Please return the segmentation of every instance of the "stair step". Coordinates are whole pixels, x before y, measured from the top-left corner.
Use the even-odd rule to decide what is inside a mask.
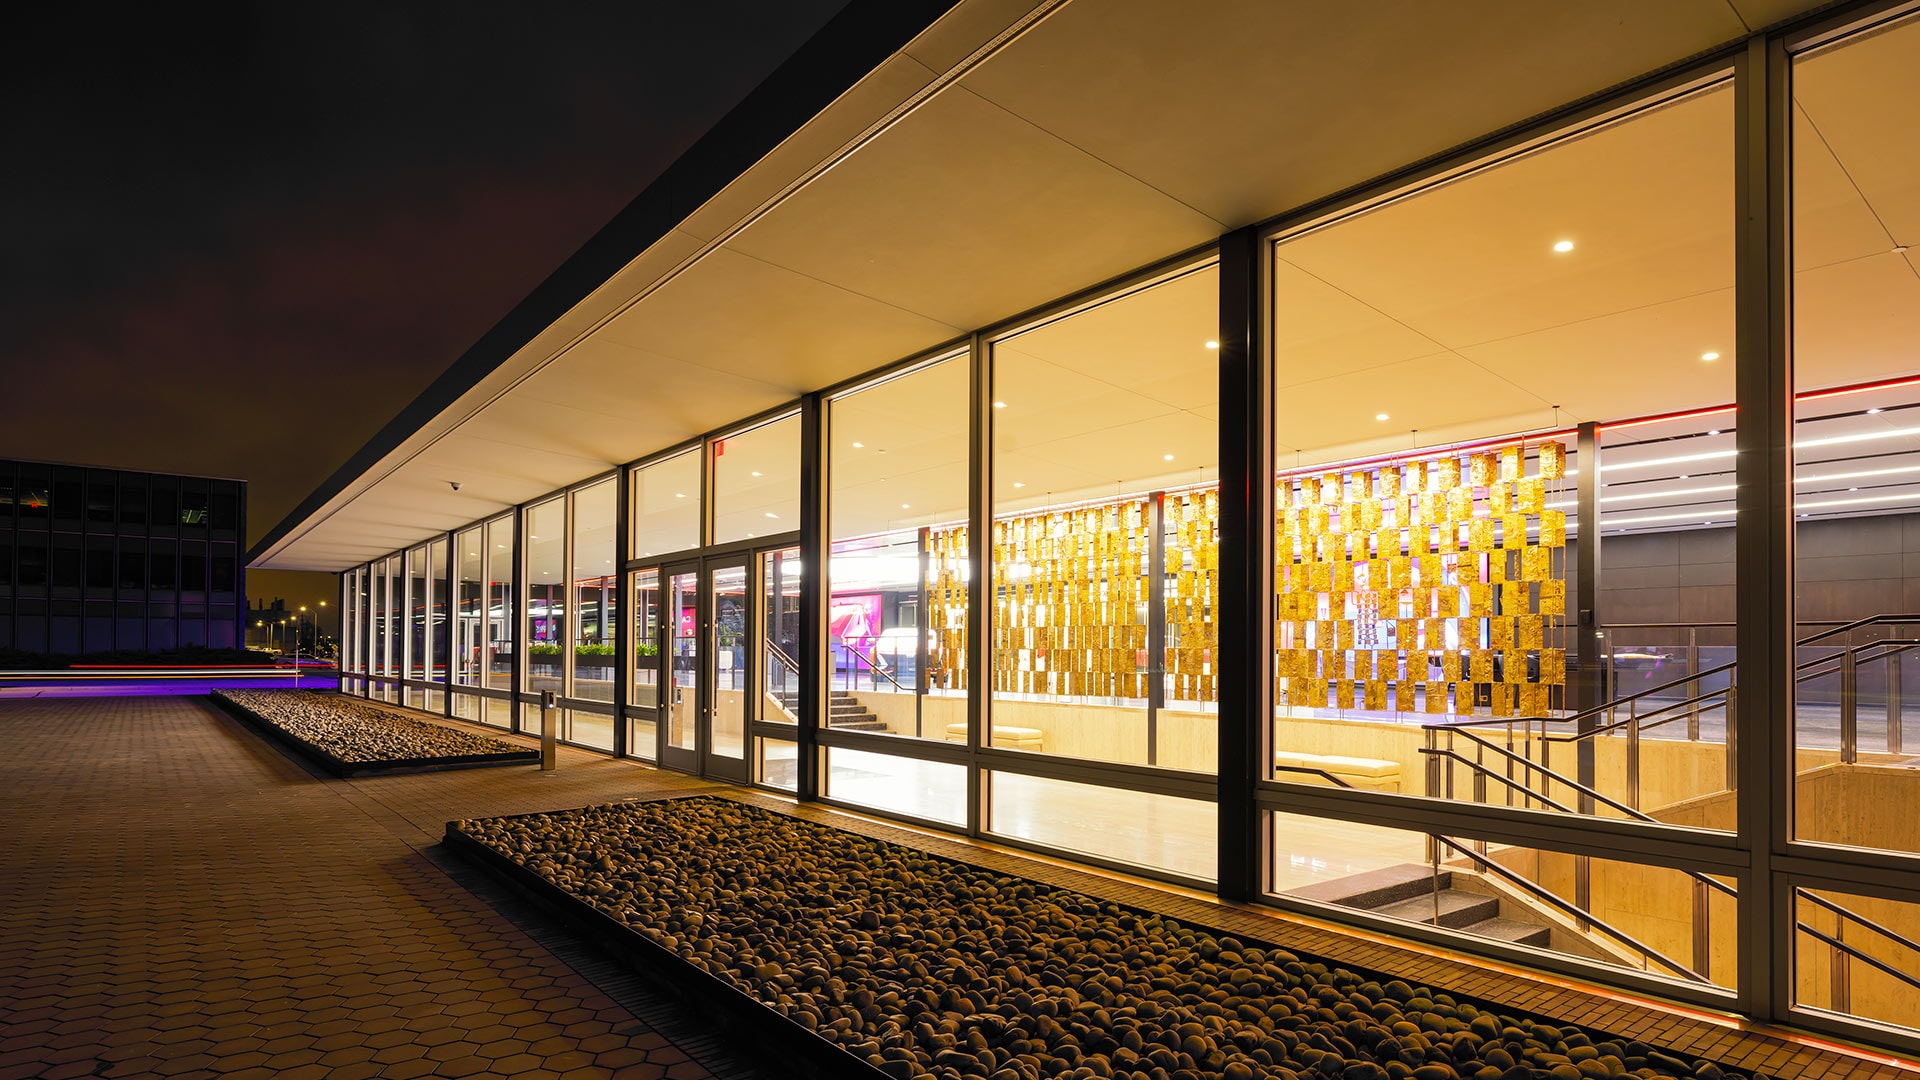
[[[1433,871],[1429,866],[1418,864],[1402,864],[1289,890],[1288,895],[1318,902],[1364,909],[1371,909],[1431,892],[1435,888]],[[1439,874],[1439,887],[1444,889],[1451,885],[1451,872],[1443,870]]]
[[[872,731],[886,732],[891,730],[885,723],[873,718],[862,720],[855,720],[851,721],[835,719],[828,725],[839,730]]]
[[[1457,929],[1498,917],[1499,902],[1492,897],[1444,888],[1439,892],[1409,898],[1369,909],[1377,915]]]
[[[1544,948],[1550,946],[1551,933],[1549,927],[1496,917],[1461,927],[1466,933],[1510,943]]]

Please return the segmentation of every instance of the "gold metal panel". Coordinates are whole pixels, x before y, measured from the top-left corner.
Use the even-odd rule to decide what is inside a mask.
[[[1469,486],[1476,488],[1483,488],[1494,482],[1496,475],[1496,464],[1494,456],[1491,452],[1473,453],[1469,459]]]
[[[1476,648],[1469,651],[1469,681],[1476,683],[1490,683],[1494,680],[1493,667],[1493,650]]]
[[[1550,576],[1550,548],[1531,546],[1523,549],[1522,566],[1522,579],[1528,581],[1546,581]]]
[[[1429,681],[1424,684],[1424,712],[1432,714],[1439,714],[1446,712],[1448,683]]]
[[[1565,478],[1566,450],[1565,445],[1557,441],[1548,441],[1538,447],[1539,474],[1543,479],[1557,480]]]
[[[1545,509],[1545,479],[1533,477],[1521,481],[1517,486],[1516,499],[1519,511],[1528,514],[1538,514]]]
[[[1525,615],[1516,617],[1516,647],[1522,650],[1532,650],[1544,648],[1544,619],[1538,615]]]
[[[1496,616],[1488,619],[1489,641],[1491,648],[1496,651],[1505,651],[1513,648],[1514,636],[1514,624],[1511,618],[1503,616]]]
[[[1539,612],[1543,615],[1566,616],[1566,582],[1562,580],[1546,580],[1541,582],[1540,591]]]
[[[1560,548],[1566,546],[1566,515],[1564,511],[1554,510],[1545,510],[1541,514],[1539,545],[1548,548]]]

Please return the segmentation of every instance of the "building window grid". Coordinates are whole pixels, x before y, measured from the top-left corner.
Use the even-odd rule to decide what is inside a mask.
[[[1678,849],[1668,828],[1643,840],[1635,839],[1632,826],[1621,827],[1621,823],[1574,820],[1555,820],[1547,827],[1559,835],[1559,843],[1539,836],[1537,816],[1525,813],[1508,814],[1498,807],[1483,807],[1466,814],[1426,800],[1409,800],[1405,808],[1388,806],[1375,798],[1346,795],[1337,791],[1302,791],[1276,780],[1260,780],[1254,784],[1261,812],[1280,810],[1336,820],[1358,818],[1377,821],[1387,817],[1402,821],[1409,827],[1424,830],[1434,827],[1428,815],[1453,816],[1463,825],[1471,822],[1480,826],[1483,836],[1500,832],[1499,819],[1512,819],[1515,836],[1529,835],[1534,843],[1567,851],[1604,850],[1648,860],[1648,865],[1684,866],[1696,858],[1702,867],[1716,868],[1738,878],[1742,897],[1759,896],[1770,887],[1769,881],[1756,880],[1750,872],[1736,870],[1748,857],[1742,853],[1766,846],[1768,839],[1743,832],[1735,836],[1732,847],[1703,837],[1695,842],[1682,840]],[[1810,868],[1824,867],[1837,874],[1830,880],[1859,883],[1862,874],[1876,894],[1912,902],[1920,897],[1920,891],[1906,886],[1920,870],[1913,867],[1914,860],[1881,853],[1862,853],[1794,842],[1788,846],[1795,861],[1768,870],[1769,880],[1786,879],[1790,867],[1798,867],[1801,879],[1819,881]],[[974,740],[969,742],[963,759],[969,767],[970,783],[978,788],[990,771],[1001,769],[1027,771],[1017,757],[981,750]],[[1813,1025],[1855,1034],[1864,1032],[1882,1042],[1889,1038],[1883,1030],[1869,1028],[1842,1018],[1812,1017]],[[356,620],[356,648],[373,662],[356,665],[372,672],[381,662],[375,655],[374,626],[361,627]],[[877,747],[886,755],[909,758],[947,756],[910,745]],[[1809,1019],[1785,1001],[1772,1001],[1765,1012],[1782,1019],[1790,1015],[1803,1022]],[[713,461],[711,450],[702,454],[702,496],[711,492]],[[1781,916],[1776,913],[1773,927],[1757,927],[1750,924],[1742,925],[1743,938],[1758,934],[1775,935],[1779,932]],[[704,541],[712,536],[711,498],[700,499]],[[651,560],[632,551],[622,551],[623,570],[631,570]],[[483,559],[488,567],[482,581],[490,582],[493,577],[492,564],[497,555],[490,543],[483,546]],[[515,620],[521,640],[526,643],[531,610],[523,610]],[[1742,970],[1740,992],[1743,997],[1751,982],[1768,976],[1751,970]],[[1270,858],[1266,851],[1247,851],[1243,857],[1256,866]],[[566,566],[570,574],[573,568],[571,516],[569,512]],[[510,592],[528,609],[529,588],[524,583]],[[985,826],[975,809],[966,830],[977,833]],[[645,462],[623,468],[618,474],[625,484]],[[847,745],[831,735],[815,736],[822,746]],[[1753,68],[1744,65],[1735,72],[1736,81],[1753,78]],[[1770,141],[1781,139],[1785,134],[1775,126],[1767,131],[1766,138]],[[975,349],[973,363],[985,363],[984,350]],[[974,469],[983,468],[982,453],[976,447]],[[1901,1034],[1890,1037],[1899,1045],[1910,1045],[1910,1041]],[[1485,948],[1480,943],[1451,940],[1472,948]],[[375,564],[355,570],[357,575],[369,574]],[[1785,775],[1776,778],[1775,789],[1785,783]],[[1787,635],[1791,628],[1776,627],[1771,629]],[[1770,791],[1768,797],[1781,798],[1783,791]],[[1776,581],[1767,587],[1785,589],[1786,585]],[[990,704],[983,702],[983,713],[990,716]],[[1320,913],[1339,917],[1339,913],[1316,909]],[[875,749],[871,743],[860,743],[861,749]],[[1684,995],[1714,999],[1721,995]],[[570,497],[570,488],[554,494]],[[1747,729],[1752,721],[1743,719],[1740,726]],[[1255,251],[1266,251],[1265,245],[1255,245]],[[388,574],[387,586],[393,586],[392,574]],[[970,651],[982,648],[978,643],[970,645]],[[973,497],[976,501],[981,497],[977,487]],[[1760,732],[1749,730],[1749,740]],[[1144,775],[1152,770],[1131,770]],[[990,411],[985,416],[990,425],[992,417]],[[818,497],[828,497],[823,488]],[[905,369],[907,363],[892,366]],[[1548,961],[1562,967],[1564,962]],[[972,666],[978,672],[977,658]],[[1493,949],[1497,953],[1514,951]],[[1270,468],[1262,461],[1261,469]]]

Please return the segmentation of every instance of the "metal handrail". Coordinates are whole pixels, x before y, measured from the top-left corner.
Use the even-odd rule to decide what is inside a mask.
[[[907,693],[907,688],[890,672],[880,666],[871,658],[852,646],[842,641],[837,647],[845,650],[856,659],[867,666],[869,671],[885,679],[894,686],[896,690]]]
[[[777,645],[771,642],[763,642],[765,653],[783,664],[787,672],[797,680],[799,665]],[[783,700],[776,697],[776,701],[781,711],[791,717],[797,722],[798,716]],[[773,666],[769,664],[768,668],[770,672]],[[786,680],[782,679],[783,688]]]
[[[1839,952],[1865,963],[1916,989],[1920,989],[1920,979],[1893,966],[1835,937],[1804,922],[1796,920],[1796,926],[1798,930],[1811,936]]]
[[[1802,887],[1795,887],[1798,896],[1915,953],[1920,955],[1920,944],[1881,924],[1848,908],[1826,899]],[[1916,976],[1900,976],[1920,989],[1920,981],[1916,981]]]
[[[1728,662],[1681,677],[1570,715],[1544,719],[1563,724],[1614,712],[1621,707],[1651,696],[1719,674],[1733,672],[1738,663]],[[1639,721],[1642,729],[1651,726],[1644,723],[1647,717],[1705,702],[1725,695],[1726,689],[1699,694],[1680,702],[1669,704],[1641,716],[1576,733],[1558,736],[1543,732],[1542,737],[1557,742],[1579,742]],[[1880,615],[1846,624],[1795,642],[1796,649],[1845,631],[1876,624],[1920,623],[1920,616],[1898,615]],[[1471,727],[1501,726],[1511,723],[1512,718],[1491,717],[1480,719],[1437,721],[1421,725],[1426,730],[1456,730]],[[1834,654],[1795,664],[1796,683],[1825,673],[1813,669],[1838,661],[1843,654]],[[1920,646],[1920,640],[1889,639],[1846,647],[1846,652],[1856,655],[1888,645],[1897,645],[1899,651]]]
[[[1527,767],[1640,821],[1658,823],[1657,818],[1619,802],[1547,767],[1469,735],[1478,744]],[[1469,759],[1450,748],[1422,747],[1420,753],[1454,759],[1480,774],[1486,775],[1562,812],[1573,813],[1572,809],[1553,799],[1488,768],[1485,764]],[[1738,896],[1735,888],[1699,872],[1681,870],[1696,882],[1729,896]]]
[[[1597,927],[1641,954],[1644,966],[1655,960],[1664,966],[1696,982],[1707,983],[1709,979],[1683,964],[1668,957],[1587,911],[1507,868],[1462,846],[1451,838],[1435,834],[1428,835],[1458,853],[1466,855],[1476,866],[1581,922]]]

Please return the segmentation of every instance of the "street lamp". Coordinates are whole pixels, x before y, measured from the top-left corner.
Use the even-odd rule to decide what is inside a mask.
[[[300,639],[300,614],[304,614],[308,610],[306,605],[301,605],[295,615],[294,634],[294,674],[296,685],[299,677]]]

